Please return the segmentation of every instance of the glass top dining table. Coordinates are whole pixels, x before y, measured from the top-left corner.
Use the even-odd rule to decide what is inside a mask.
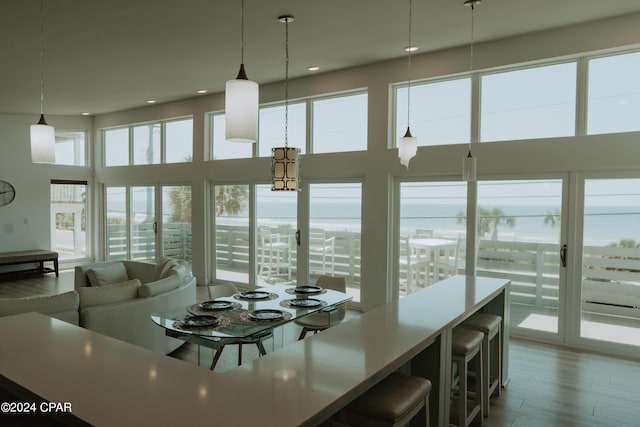
[[[276,327],[310,314],[323,311],[329,313],[329,325],[331,313],[336,307],[349,301],[353,298],[345,293],[315,286],[274,285],[240,293],[227,297],[222,297],[163,313],[152,314],[151,318],[154,323],[165,328],[167,335],[176,337],[191,336],[217,340],[247,338],[258,336]]]

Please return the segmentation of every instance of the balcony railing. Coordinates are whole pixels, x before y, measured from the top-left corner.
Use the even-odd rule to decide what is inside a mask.
[[[130,247],[131,255],[127,257],[127,232],[125,224],[107,224],[107,252],[109,255],[109,259],[121,259],[146,260],[155,258],[155,253],[156,235],[153,229],[153,224],[149,223],[137,223],[132,226],[131,235],[131,243]],[[191,223],[165,223],[163,226],[163,234],[162,241],[163,249],[162,253],[166,256],[185,260],[191,262],[192,258],[192,244]]]
[[[559,245],[546,243],[480,240],[478,249],[477,274],[482,276],[508,279],[512,281],[510,297],[511,303],[546,309],[557,310],[559,301]],[[592,246],[584,246],[583,253],[582,307],[585,312],[640,318],[640,249]],[[248,226],[216,225],[216,255],[219,265],[228,266],[230,270],[248,271],[249,253],[250,248]],[[331,274],[345,277],[352,286],[360,286],[360,233],[355,231],[339,231],[326,229],[326,238],[334,238],[334,255]],[[191,224],[164,224],[163,246],[165,255],[192,260]],[[151,224],[136,224],[132,232],[131,259],[152,259],[155,255],[155,235]],[[113,224],[107,227],[108,249],[111,259],[126,259],[126,230],[124,225]],[[288,259],[294,272],[296,267],[297,253],[293,229],[289,229],[290,254]],[[310,270],[319,269],[322,264],[321,254],[313,252],[310,256]],[[464,263],[460,262],[456,273],[464,274]],[[406,278],[407,270],[401,267],[400,279]],[[435,280],[442,280],[445,276],[438,276]]]

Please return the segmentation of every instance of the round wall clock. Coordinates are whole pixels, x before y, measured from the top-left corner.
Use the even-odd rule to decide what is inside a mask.
[[[13,186],[8,182],[0,180],[0,206],[7,205],[13,201],[15,197],[15,190]]]

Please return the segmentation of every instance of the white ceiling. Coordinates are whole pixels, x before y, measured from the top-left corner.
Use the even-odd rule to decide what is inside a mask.
[[[240,61],[240,0],[44,0],[45,66],[45,113],[50,114],[74,115],[85,111],[96,114],[142,106],[149,97],[163,102],[196,96],[196,89],[207,89],[212,93],[224,91],[225,81],[235,77]],[[282,80],[284,75],[284,26],[276,19],[283,14],[293,14],[296,20],[290,24],[290,77],[308,75],[307,65],[319,65],[324,72],[405,55],[403,47],[407,45],[408,0],[245,0],[245,63],[249,77],[262,84]],[[40,53],[39,48],[40,0],[4,0],[0,8],[0,113],[39,114]],[[475,9],[476,41],[484,41],[640,11],[640,0],[485,0]],[[422,52],[467,44],[470,38],[470,9],[462,6],[463,0],[413,0],[413,40]]]

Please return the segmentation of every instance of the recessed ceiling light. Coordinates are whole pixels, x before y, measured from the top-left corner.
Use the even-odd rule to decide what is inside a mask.
[[[408,52],[413,52],[418,50],[418,47],[414,45],[412,45],[404,48],[405,51]]]
[[[145,101],[147,102],[145,103],[152,104],[153,104],[157,102],[155,99],[149,99]]]
[[[312,71],[316,71],[320,69],[320,67],[316,65],[312,65],[307,67],[307,70]]]
[[[91,114],[88,112],[82,112],[81,115],[85,116],[89,116]]]
[[[204,94],[208,92],[208,90],[206,89],[200,89],[196,91],[199,94]]]

